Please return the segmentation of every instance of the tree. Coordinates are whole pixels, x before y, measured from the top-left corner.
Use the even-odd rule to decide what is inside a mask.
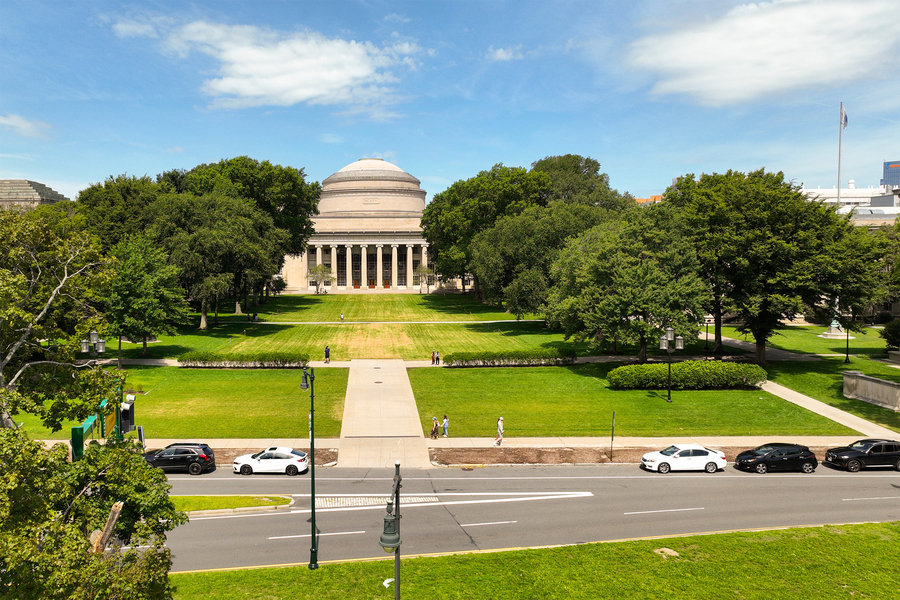
[[[0,318],[0,427],[15,428],[13,417],[19,410],[37,415],[46,427],[57,432],[65,420],[82,420],[95,413],[100,403],[115,387],[116,377],[100,369],[91,361],[76,364],[76,356],[82,339],[95,329],[102,333],[104,326],[99,309],[99,293],[108,280],[107,264],[96,241],[87,232],[79,232],[63,237],[37,214],[21,214],[0,210]]]
[[[315,281],[316,285],[316,293],[321,294],[321,287],[325,281],[332,280],[333,276],[331,268],[323,264],[318,264],[309,271],[309,277]]]
[[[551,281],[550,266],[568,239],[607,220],[618,218],[616,214],[600,208],[584,204],[553,201],[546,207],[531,207],[518,215],[501,217],[493,227],[477,234],[472,241],[472,271],[479,279],[483,297],[486,301],[498,304],[506,303],[507,310],[520,318],[529,313],[538,313],[545,302]]]
[[[730,171],[724,175],[704,175],[698,181],[691,175],[680,178],[666,193],[665,200],[681,208],[702,262],[704,276],[711,282],[713,293],[709,308],[716,317],[717,341],[723,312],[734,313],[741,323],[740,331],[753,335],[756,345],[756,362],[765,363],[765,343],[780,324],[794,317],[805,306],[835,306],[838,314],[852,312],[876,299],[882,292],[885,243],[881,237],[855,230],[848,216],[836,215],[836,207],[807,199],[792,182],[785,181],[783,173],[770,173],[761,169],[747,174]]]
[[[168,493],[170,487],[164,474],[146,464],[141,455],[141,448],[132,442],[105,446],[90,444],[80,462],[67,461],[67,448],[61,443],[46,451],[41,443],[29,440],[21,430],[0,429],[0,585],[3,595],[25,600],[82,598],[101,599],[156,599],[173,597],[168,575],[172,553],[164,546],[166,532],[187,521],[185,514],[176,511]],[[92,552],[91,533],[103,529],[113,503],[118,501],[125,503],[113,530],[115,542],[110,552]]]
[[[609,175],[599,172],[600,163],[593,158],[568,154],[563,156],[551,156],[532,163],[532,170],[546,173],[550,176],[551,184],[548,194],[548,199],[569,203],[600,207],[615,211],[625,210],[636,205],[630,194],[620,194],[609,186]]]
[[[416,266],[415,272],[419,279],[420,294],[424,285],[426,295],[430,290],[430,285],[429,278],[434,276],[434,269],[428,265],[423,263],[421,263]]]
[[[502,216],[519,214],[530,206],[545,205],[547,201],[546,194],[550,184],[550,177],[545,173],[528,171],[522,168],[511,168],[498,164],[488,171],[483,171],[476,176],[465,181],[457,181],[446,190],[436,195],[424,210],[422,220],[423,235],[428,242],[435,269],[445,277],[462,277],[471,271],[471,243],[476,234],[489,228]]]
[[[189,308],[178,280],[178,268],[168,263],[168,257],[163,249],[156,247],[144,234],[127,237],[113,248],[111,254],[115,262],[112,266],[113,278],[103,295],[103,311],[109,323],[109,332],[118,337],[118,366],[121,370],[121,344],[123,336],[133,341],[143,340],[143,353],[145,356],[147,338],[160,334],[171,335],[176,334],[176,325],[187,323]]]
[[[596,226],[568,243],[552,266],[552,274],[556,283],[550,290],[545,314],[549,325],[561,327],[566,335],[580,341],[587,339],[601,347],[615,341],[639,344],[639,361],[646,362],[648,342],[656,340],[665,328],[671,326],[681,335],[689,338],[697,336],[697,321],[709,291],[696,272],[697,264],[695,255],[680,231],[673,211],[664,206],[628,212],[623,222],[609,222]]]
[[[85,227],[100,239],[103,248],[106,252],[129,234],[137,234],[145,230],[149,222],[146,210],[158,197],[161,191],[158,185],[148,176],[139,177],[124,175],[114,177],[110,176],[103,184],[94,184],[79,192],[75,208]]]

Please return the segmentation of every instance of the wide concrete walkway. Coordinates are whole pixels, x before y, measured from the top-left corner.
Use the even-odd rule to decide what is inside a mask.
[[[382,360],[351,360],[343,415],[338,466],[374,468],[392,466],[398,459],[405,467],[426,468],[431,466],[428,450],[404,361],[386,359]]]

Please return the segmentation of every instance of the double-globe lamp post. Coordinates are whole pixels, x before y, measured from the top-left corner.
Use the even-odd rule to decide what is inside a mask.
[[[401,486],[400,463],[398,459],[395,464],[395,475],[393,479],[393,485],[392,496],[387,503],[383,532],[380,537],[380,544],[387,553],[394,552],[394,568],[395,574],[394,578],[395,600],[400,600],[400,547],[401,543],[400,536],[400,490]]]
[[[671,392],[671,376],[672,354],[673,350],[683,350],[684,346],[684,338],[681,336],[674,336],[674,329],[671,327],[667,327],[664,334],[660,339],[660,350],[665,350],[668,354],[668,372],[667,395],[667,402],[672,403]]]
[[[315,511],[316,506],[315,493],[315,477],[314,438],[314,369],[310,368],[308,373],[304,367],[300,388],[302,391],[309,389],[310,393],[309,431],[310,441],[309,463],[311,499],[311,532],[312,544],[310,550],[310,561],[308,567],[311,571],[318,568],[317,557],[317,533]]]

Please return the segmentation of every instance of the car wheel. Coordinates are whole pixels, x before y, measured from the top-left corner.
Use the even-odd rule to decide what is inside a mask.
[[[898,460],[898,461],[895,465],[895,469],[899,471],[900,471],[900,460]]]
[[[189,474],[194,475],[200,475],[203,469],[201,464],[196,462],[189,464],[188,469]]]
[[[847,463],[847,470],[851,472],[857,472],[861,469],[861,465],[860,461],[856,460],[852,460]]]
[[[289,465],[286,469],[286,475],[291,476],[296,476],[298,473],[298,468],[294,465]]]
[[[240,467],[240,473],[243,475],[250,475],[254,472],[251,466],[247,464],[245,464]]]
[[[801,466],[801,471],[808,474],[814,472],[815,468],[815,466],[810,462],[804,462]]]
[[[761,474],[765,474],[767,471],[767,465],[764,463],[758,463],[755,468],[756,473]]]
[[[660,463],[658,467],[658,472],[662,474],[667,474],[670,470],[670,465],[667,463]]]

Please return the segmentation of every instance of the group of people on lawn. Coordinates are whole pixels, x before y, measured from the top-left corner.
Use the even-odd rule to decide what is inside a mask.
[[[445,413],[442,424],[438,421],[437,417],[432,417],[432,424],[433,424],[430,436],[433,440],[439,437],[442,426],[443,432],[443,437],[448,437],[449,418]],[[497,424],[497,435],[495,439],[494,445],[501,446],[503,441],[504,429],[504,422],[503,417],[499,417]]]

